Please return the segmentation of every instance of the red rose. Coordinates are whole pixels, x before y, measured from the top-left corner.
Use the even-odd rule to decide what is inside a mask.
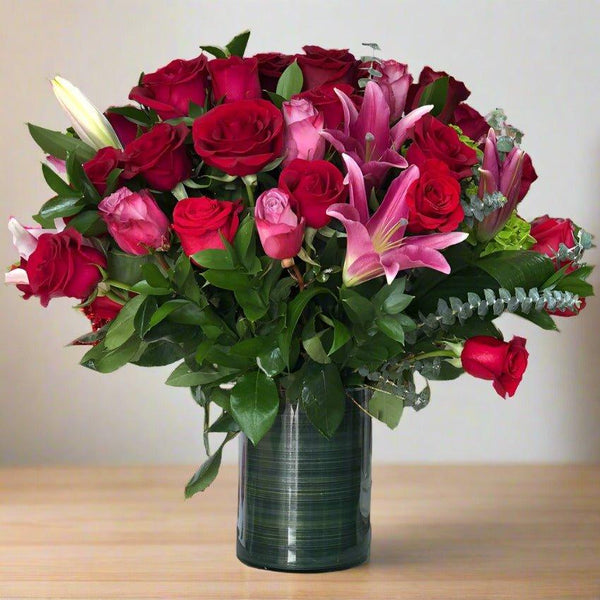
[[[248,58],[244,59],[236,56],[224,59],[213,59],[207,64],[211,76],[214,100],[228,102],[246,99],[256,99],[261,97],[261,89],[258,71],[258,60],[254,58]]]
[[[304,218],[307,226],[317,228],[327,225],[331,219],[326,213],[327,208],[333,204],[345,202],[347,194],[347,190],[343,183],[344,175],[331,163],[324,160],[310,160],[295,159],[282,170],[279,179],[279,188],[285,191],[289,196],[298,215]]]
[[[443,77],[449,77],[448,90],[444,106],[437,118],[444,123],[450,122],[455,110],[459,104],[465,100],[470,96],[470,92],[466,87],[463,82],[457,80],[443,71],[436,71],[426,66],[421,72],[417,83],[412,84],[409,89],[406,106],[406,113],[416,108],[420,105],[422,95],[426,87],[435,81]]]
[[[270,102],[259,99],[254,100],[241,100],[216,107],[194,121],[193,128],[194,148],[200,157],[209,165],[217,168],[231,175],[243,176],[256,173],[268,164],[281,155],[283,146],[284,122],[280,110]]]
[[[556,257],[560,244],[565,244],[569,249],[575,245],[574,226],[573,222],[569,219],[557,218],[551,218],[547,214],[534,220],[531,224],[530,234],[536,241],[535,245],[530,249],[554,259]],[[568,263],[562,263],[561,267]]]
[[[29,257],[24,267],[27,274],[29,288],[26,293],[39,297],[42,306],[47,306],[51,298],[59,297],[70,297],[84,300],[90,295],[102,278],[101,272],[98,267],[106,268],[106,259],[103,253],[93,247],[86,245],[83,238],[79,232],[73,229],[66,229],[61,232],[43,234],[39,237],[36,248]]]
[[[112,147],[107,147],[99,150],[94,158],[83,164],[83,168],[89,180],[96,188],[101,196],[105,195],[107,178],[113,170],[119,168],[123,159],[122,152]]]
[[[322,86],[303,92],[292,97],[292,99],[304,99],[310,101],[316,109],[323,114],[325,121],[325,128],[330,129],[337,129],[343,120],[343,110],[341,102],[334,89],[340,90],[353,100],[354,104],[359,108],[361,103],[362,98],[355,95],[352,86],[345,84],[327,84]]]
[[[527,366],[529,354],[525,348],[526,340],[516,336],[508,343],[489,336],[477,336],[466,340],[461,356],[463,369],[472,376],[479,378],[493,381],[493,387],[501,397],[512,397],[521,381]]]
[[[455,109],[451,122],[459,127],[466,136],[478,143],[488,133],[490,126],[482,115],[468,104],[463,102]]]
[[[413,142],[408,149],[407,158],[410,163],[421,167],[428,158],[435,158],[446,163],[453,174],[458,180],[472,175],[471,167],[477,163],[477,156],[475,150],[460,141],[457,132],[430,115],[426,114],[415,124],[412,136]]]
[[[115,131],[119,140],[123,146],[125,146],[137,138],[139,126],[120,114],[112,112],[110,107],[104,114],[107,119]],[[141,128],[142,133],[146,131],[146,128]]]
[[[156,190],[167,191],[172,189],[180,182],[190,177],[191,173],[191,163],[184,146],[189,130],[184,123],[174,126],[164,122],[156,125],[149,131],[127,145],[124,151],[124,170],[122,176],[127,179],[140,175],[142,175],[149,185]]]
[[[120,311],[122,307],[122,305],[105,296],[97,296],[92,303],[82,308],[82,310],[85,315],[90,321],[92,326],[92,330],[96,331],[114,319]]]
[[[221,238],[222,234],[229,242],[233,241],[239,225],[239,213],[242,209],[240,201],[234,202],[212,199],[207,197],[193,197],[181,200],[176,204],[173,214],[173,228],[179,237],[185,254],[189,256],[206,249],[223,249],[224,245]]]
[[[523,164],[522,169],[521,184],[518,197],[519,202],[524,198],[528,191],[531,185],[538,177],[538,176],[533,166],[531,158],[528,154],[524,154]]]
[[[133,88],[129,94],[129,98],[155,111],[163,120],[186,116],[189,114],[189,102],[202,106],[205,104],[207,77],[207,61],[205,55],[201,55],[191,60],[175,59],[165,66],[152,73],[144,74],[140,85]]]
[[[297,61],[302,71],[304,80],[303,89],[308,90],[327,84],[337,84],[341,83],[354,84],[357,77],[357,70],[359,62],[347,49],[327,49],[317,46],[308,45],[303,47],[305,55],[297,55]]]
[[[410,187],[407,194],[407,200],[409,208],[409,231],[419,233],[434,230],[442,232],[455,231],[465,216],[460,201],[461,186],[444,162],[434,159],[427,159],[420,168],[420,177]]]
[[[275,52],[259,53],[254,56],[258,62],[258,70],[260,82],[262,89],[272,92],[276,91],[278,80],[283,72],[296,58],[291,55],[287,55]]]

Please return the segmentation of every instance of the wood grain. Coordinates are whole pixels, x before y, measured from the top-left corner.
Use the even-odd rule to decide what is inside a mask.
[[[557,599],[600,600],[600,466],[481,466],[376,466],[374,470],[372,515],[373,537],[371,562],[351,570],[324,574],[293,574],[265,572],[244,566],[235,558],[236,468],[226,467],[210,490],[188,501],[183,501],[183,486],[193,469],[181,467],[98,468],[25,468],[0,470],[0,599],[208,599],[312,600],[397,599]]]

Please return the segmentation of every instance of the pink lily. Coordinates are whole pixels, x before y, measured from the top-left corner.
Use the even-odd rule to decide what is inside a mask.
[[[389,285],[400,271],[411,268],[426,267],[446,273],[450,273],[450,266],[439,250],[461,242],[468,237],[468,233],[456,232],[404,237],[409,211],[406,197],[411,184],[419,178],[419,168],[413,165],[393,180],[381,204],[371,217],[369,213],[364,177],[359,166],[351,156],[344,153],[343,157],[348,170],[346,180],[349,185],[350,197],[350,204],[334,204],[326,211],[329,216],[337,218],[345,227],[347,234],[347,248],[343,271],[343,280],[346,287],[354,286],[384,274]]]
[[[406,159],[399,153],[399,149],[408,136],[412,128],[420,118],[431,110],[431,105],[420,107],[414,110],[399,121],[390,129],[390,108],[381,87],[374,81],[369,81],[365,89],[364,99],[359,112],[349,97],[339,89],[334,90],[342,103],[344,119],[342,129],[325,129],[321,135],[330,142],[338,152],[347,154],[358,164],[365,177],[368,190],[381,184],[388,170],[393,167],[404,168],[408,166]]]
[[[515,209],[519,201],[524,162],[526,155],[520,148],[514,147],[501,162],[497,146],[497,138],[494,130],[490,128],[485,144],[480,178],[478,195],[481,199],[496,192],[500,192],[506,199],[505,205],[485,217],[477,226],[477,238],[481,241],[487,241],[491,239],[500,231]]]

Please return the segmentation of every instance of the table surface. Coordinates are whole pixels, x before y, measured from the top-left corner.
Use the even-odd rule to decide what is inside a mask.
[[[374,467],[372,510],[373,536],[371,562],[351,570],[324,574],[293,574],[262,571],[241,565],[235,558],[236,468],[225,466],[211,489],[184,502],[183,487],[192,470],[184,467],[72,468],[13,468],[0,470],[0,599],[12,599],[209,599],[310,600],[403,599],[600,599],[600,466],[380,466]]]

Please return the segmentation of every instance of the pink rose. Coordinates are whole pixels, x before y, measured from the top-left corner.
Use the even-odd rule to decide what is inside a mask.
[[[272,188],[260,195],[256,202],[255,215],[256,227],[265,253],[272,258],[282,260],[294,257],[300,250],[303,239],[305,225],[304,218],[299,219],[292,209],[289,195],[279,188]]]
[[[208,69],[211,75],[214,101],[218,101],[223,98],[225,103],[246,99],[259,99],[261,95],[261,88],[259,79],[258,60],[254,57],[245,59],[235,56],[224,59],[214,59],[208,62]]]
[[[359,72],[366,74],[366,69],[371,67],[380,72],[382,76],[373,79],[383,91],[385,99],[390,109],[390,117],[391,121],[397,121],[402,115],[404,109],[409,88],[413,80],[412,75],[409,74],[407,65],[398,62],[394,60],[385,60],[377,63],[371,62],[363,63]]]
[[[318,160],[323,158],[325,154],[326,143],[320,132],[324,129],[324,115],[316,110],[311,102],[305,99],[292,99],[284,103],[282,108],[286,127],[285,145],[286,149],[286,157],[283,163],[285,165],[297,158],[308,160]]]
[[[149,249],[160,250],[169,249],[169,221],[157,204],[150,192],[145,189],[135,193],[124,186],[114,193],[102,200],[98,206],[100,213],[108,228],[109,232],[121,249],[125,252],[136,255],[144,255],[149,253]]]

